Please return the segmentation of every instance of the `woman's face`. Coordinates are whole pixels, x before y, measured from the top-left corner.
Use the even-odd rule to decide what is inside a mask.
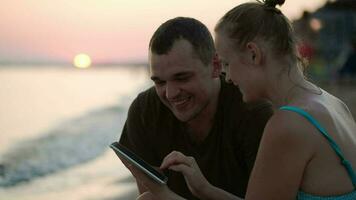
[[[223,67],[226,71],[228,80],[232,81],[235,85],[239,87],[243,95],[244,102],[253,101],[262,98],[261,93],[261,84],[259,84],[261,81],[261,73],[257,68],[252,62],[251,54],[248,50],[244,51],[240,50],[233,44],[236,42],[229,38],[226,33],[217,32],[215,35],[215,46]]]

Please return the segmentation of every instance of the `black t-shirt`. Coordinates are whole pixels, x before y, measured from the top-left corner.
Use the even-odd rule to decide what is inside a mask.
[[[266,102],[262,102],[251,104],[243,103],[241,93],[237,87],[222,80],[221,81],[221,88],[219,96],[217,112],[214,118],[214,123],[208,136],[199,144],[193,142],[183,122],[180,122],[173,114],[160,100],[153,87],[139,94],[130,107],[125,125],[120,139],[120,143],[126,146],[153,166],[160,166],[163,158],[174,150],[179,151],[188,156],[194,157],[207,180],[213,185],[240,197],[244,197],[246,190],[249,176],[253,166],[264,127],[267,121],[272,114],[272,109],[270,104]],[[186,185],[184,178],[180,173],[171,171],[168,175],[168,184],[169,188],[178,194],[188,199],[196,199],[191,193]]]

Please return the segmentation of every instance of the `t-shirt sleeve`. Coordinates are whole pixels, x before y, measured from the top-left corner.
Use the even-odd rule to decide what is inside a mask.
[[[127,118],[122,131],[119,143],[125,146],[131,150],[147,162],[152,165],[157,165],[160,163],[155,162],[154,155],[152,147],[153,145],[148,134],[144,119],[145,113],[142,107],[142,101],[139,97],[134,100],[129,109]]]
[[[243,140],[243,155],[246,166],[249,174],[250,174],[254,165],[260,142],[265,126],[267,122],[273,113],[270,103],[263,103],[258,105],[257,105],[250,109],[249,113],[245,119],[243,126],[246,131]]]

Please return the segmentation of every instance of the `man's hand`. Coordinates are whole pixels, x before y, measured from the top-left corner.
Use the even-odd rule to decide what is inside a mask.
[[[169,189],[167,185],[162,185],[157,183],[153,180],[147,175],[130,163],[124,158],[120,158],[123,163],[130,171],[135,178],[138,184],[142,185],[147,191],[140,195],[137,199],[138,200],[183,200],[183,198],[173,192]]]

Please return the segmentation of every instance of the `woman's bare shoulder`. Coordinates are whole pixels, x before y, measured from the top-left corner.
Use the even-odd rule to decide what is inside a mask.
[[[302,145],[307,148],[308,146],[312,148],[314,144],[312,139],[310,137],[310,131],[315,131],[313,126],[302,116],[294,112],[287,111],[283,110],[276,110],[274,114],[270,119],[267,124],[264,131],[264,137],[268,140],[274,141],[281,144],[282,146],[289,145]]]

